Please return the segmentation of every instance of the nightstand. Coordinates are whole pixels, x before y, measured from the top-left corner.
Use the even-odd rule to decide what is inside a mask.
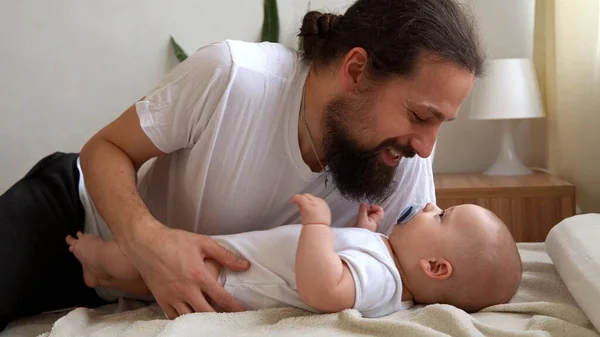
[[[489,209],[505,222],[517,242],[543,242],[551,228],[564,219],[576,215],[575,192],[575,186],[570,183],[551,174],[537,171],[530,175],[520,176],[486,176],[479,174],[435,174],[436,196],[438,206],[443,209],[459,204],[469,203],[479,205]]]

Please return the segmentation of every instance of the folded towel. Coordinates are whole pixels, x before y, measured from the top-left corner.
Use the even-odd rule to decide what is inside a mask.
[[[166,320],[157,305],[143,306],[138,302],[124,301],[119,304],[93,310],[78,307],[56,321],[51,330],[40,335],[44,337],[90,336],[94,337],[115,336],[258,336],[262,337],[309,336],[434,336],[555,336],[600,337],[588,318],[573,299],[544,249],[544,244],[518,244],[524,263],[523,281],[517,294],[510,303],[487,308],[475,314],[469,314],[452,306],[442,305],[416,306],[408,311],[402,311],[380,319],[364,319],[356,310],[348,310],[335,314],[317,315],[293,308],[273,309],[232,314],[224,313],[199,313],[186,315],[172,321]],[[18,334],[20,325],[12,325],[5,332]],[[124,305],[137,306],[137,309],[125,311]]]

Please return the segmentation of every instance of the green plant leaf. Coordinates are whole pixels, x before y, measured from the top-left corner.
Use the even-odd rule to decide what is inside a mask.
[[[279,18],[278,13],[277,0],[264,0],[264,18],[262,30],[262,41],[279,42]]]
[[[174,50],[175,54],[179,61],[180,62],[184,61],[188,56],[187,55],[184,51],[174,39],[171,35],[170,40],[171,44]]]

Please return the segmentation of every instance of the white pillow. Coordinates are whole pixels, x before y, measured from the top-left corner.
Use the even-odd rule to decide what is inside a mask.
[[[549,232],[545,242],[546,250],[559,274],[574,298],[596,328],[600,331],[600,214],[593,213],[573,216],[562,221]]]

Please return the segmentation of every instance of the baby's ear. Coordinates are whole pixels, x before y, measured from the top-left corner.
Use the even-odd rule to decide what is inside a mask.
[[[438,258],[433,257],[429,258],[424,258],[419,261],[420,266],[422,270],[426,276],[435,280],[444,280],[451,276],[452,272],[452,266],[449,261],[444,258]]]

